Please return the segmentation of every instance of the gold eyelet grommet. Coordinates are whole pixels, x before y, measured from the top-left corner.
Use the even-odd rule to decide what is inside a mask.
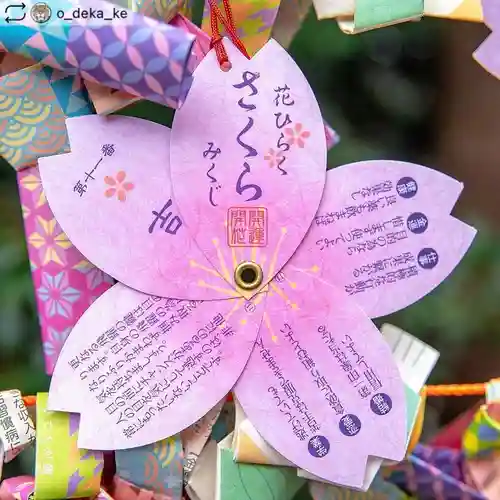
[[[263,279],[263,274],[262,270],[260,266],[254,262],[250,261],[244,261],[239,264],[235,269],[234,274],[234,279],[237,286],[245,290],[254,290],[259,287],[262,283]]]

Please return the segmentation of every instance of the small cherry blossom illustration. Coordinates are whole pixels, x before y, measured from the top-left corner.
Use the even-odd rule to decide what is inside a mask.
[[[272,168],[279,165],[281,161],[283,158],[283,153],[279,150],[275,150],[271,148],[270,148],[268,152],[264,157],[264,158],[268,163],[270,168]]]
[[[126,173],[123,171],[119,171],[116,175],[116,177],[107,176],[104,178],[104,182],[111,187],[107,189],[104,194],[107,198],[111,198],[116,194],[119,201],[121,202],[125,202],[127,197],[127,192],[134,189],[134,184],[130,182],[125,182],[126,177]]]
[[[285,134],[287,142],[290,146],[296,144],[300,148],[304,148],[305,144],[305,140],[310,137],[310,132],[303,129],[303,125],[300,123],[296,123],[294,127],[285,129]]]

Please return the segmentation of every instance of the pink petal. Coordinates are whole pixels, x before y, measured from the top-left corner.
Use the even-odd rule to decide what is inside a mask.
[[[134,184],[130,182],[127,182],[123,184],[123,188],[127,191],[134,189]]]
[[[299,137],[298,139],[297,137],[296,143],[299,148],[304,148],[305,144],[303,140]]]
[[[126,201],[126,191],[121,189],[117,191],[119,192],[118,193],[117,196],[119,201],[122,202]]]
[[[297,466],[325,480],[357,488],[363,485],[368,455],[387,457],[392,460],[402,460],[406,447],[406,429],[404,385],[389,346],[366,315],[342,289],[334,288],[311,273],[304,272],[286,264],[282,271],[287,279],[282,283],[273,282],[266,303],[267,318],[263,323],[251,357],[234,391],[249,420],[265,440],[282,455]],[[380,379],[381,392],[390,395],[392,406],[382,417],[371,410],[370,399],[377,392],[376,388],[363,399],[349,379],[345,366],[363,373],[363,366],[356,366],[356,358],[345,346],[351,340],[358,356]],[[343,411],[360,421],[361,427],[354,427],[354,434],[348,435],[340,425]],[[346,365],[341,365],[335,352],[345,355]],[[308,418],[302,418],[298,407],[307,408]],[[319,455],[315,452],[318,448],[316,436],[320,437]],[[359,380],[367,384],[362,374]]]
[[[106,196],[104,197],[110,198],[115,194],[116,190],[115,188],[110,188],[106,190],[104,194]]]
[[[114,178],[109,176],[105,176],[104,181],[107,184],[112,186],[116,185],[116,182]]]
[[[302,128],[302,124],[300,123],[296,123],[295,127],[295,131],[299,134]]]
[[[118,183],[122,183],[125,179],[126,177],[126,173],[123,171],[119,171],[117,174],[116,178]]]
[[[301,133],[301,137],[306,139],[307,138],[311,137],[310,136],[310,132],[309,131],[305,131]]]
[[[151,297],[118,283],[99,298],[83,315],[69,336],[53,377],[51,396],[56,407],[81,413],[79,437],[89,450],[103,445],[106,449],[138,447],[178,433],[195,422],[219,403],[233,387],[243,371],[254,345],[263,315],[265,301],[261,301],[252,312],[246,311],[243,303],[240,308],[234,308],[239,299],[228,299],[199,302],[195,305],[185,300],[178,307],[185,306],[190,313],[177,324],[172,324],[168,336],[168,349],[161,350],[161,339],[158,343],[158,355],[152,363],[163,366],[152,376],[152,384],[177,377],[175,383],[190,388],[174,401],[168,392],[158,398],[166,398],[165,409],[153,415],[148,426],[141,427],[128,439],[123,433],[126,422],[113,425],[109,414],[89,395],[88,388],[68,363],[101,334],[105,325],[116,323]],[[198,367],[205,366],[200,377],[196,380],[188,369],[176,372],[168,357],[172,351],[181,349],[188,344],[192,348],[191,355],[205,351]],[[148,363],[148,350],[137,353],[135,361],[143,365]],[[208,334],[203,325],[211,325],[214,319],[218,317],[216,330]],[[170,299],[157,299],[154,307],[165,309]],[[107,432],[100,435],[95,433],[95,428],[106,428]],[[227,329],[223,330],[220,318],[227,318]],[[132,340],[131,348],[139,344],[139,340]],[[183,361],[177,361],[180,367]],[[140,374],[135,377],[139,381]]]
[[[294,130],[291,128],[286,128],[284,132],[286,136],[287,135],[292,136],[292,138],[295,134],[294,135]]]

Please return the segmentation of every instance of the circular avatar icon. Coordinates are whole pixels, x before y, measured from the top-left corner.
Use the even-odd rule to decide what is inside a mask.
[[[388,414],[392,408],[392,400],[387,394],[383,393],[378,393],[371,398],[370,405],[372,412],[380,416]]]
[[[43,24],[49,21],[51,17],[52,13],[51,9],[47,3],[43,2],[38,2],[33,5],[31,9],[30,14],[33,20],[34,21],[39,24]]]
[[[326,456],[329,452],[330,448],[330,444],[327,438],[321,435],[313,436],[309,441],[308,446],[308,450],[310,454],[314,457],[319,458]]]

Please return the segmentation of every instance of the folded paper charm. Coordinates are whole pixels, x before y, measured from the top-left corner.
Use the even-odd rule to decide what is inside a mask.
[[[64,17],[54,15],[44,24],[37,23],[29,15],[14,24],[8,23],[3,17],[0,21],[0,47],[4,50],[25,56],[47,65],[73,74],[78,72],[84,79],[169,106],[176,107],[183,101],[191,82],[191,76],[186,69],[194,37],[181,30],[102,0],[80,0],[69,3],[60,0],[51,5],[51,11],[63,13]],[[76,13],[89,8],[102,13],[103,19],[89,19]]]
[[[189,478],[203,449],[211,435],[212,429],[215,423],[220,416],[224,401],[222,401],[197,422],[182,432],[181,435],[185,456],[183,468],[184,470],[184,483],[187,484]]]
[[[18,476],[4,479],[0,485],[0,500],[30,500],[33,498],[34,486],[34,477],[30,476]]]
[[[103,452],[78,449],[77,445],[79,422],[79,415],[48,411],[47,406],[47,400],[48,394],[40,392],[37,396],[36,418],[37,424],[36,441],[35,496],[41,500],[58,500],[96,496],[100,490],[100,483],[103,467]]]
[[[0,79],[0,100],[2,104],[0,112],[0,155],[17,170],[24,168],[34,163],[40,157],[69,151],[69,145],[64,120],[64,115],[48,79],[42,70],[42,65],[35,65],[5,76]]]
[[[214,52],[210,52],[196,69],[193,85],[182,108],[176,113],[171,133],[166,127],[135,118],[90,116],[67,119],[71,153],[40,159],[40,171],[47,197],[57,219],[73,244],[92,262],[121,282],[102,295],[77,323],[62,350],[51,384],[50,409],[81,413],[79,446],[92,449],[125,449],[143,446],[176,434],[200,419],[232,389],[256,430],[273,448],[296,466],[327,481],[362,489],[367,456],[396,461],[404,458],[407,442],[406,396],[403,382],[389,346],[369,319],[408,306],[434,288],[452,271],[472,241],[475,231],[449,215],[462,186],[454,180],[418,165],[381,161],[349,165],[326,172],[326,141],[320,110],[308,83],[286,52],[272,40],[249,61],[225,40],[233,70],[221,72]],[[84,191],[78,188],[86,171],[95,177]],[[450,233],[459,244],[451,249],[449,243]],[[148,163],[148,176],[143,175],[144,162]],[[68,171],[67,163],[79,166]]]
[[[413,20],[419,20],[424,14],[424,0],[355,0],[354,15],[352,19],[339,19],[339,26],[345,32],[352,34]],[[315,0],[320,3],[322,0]]]
[[[488,405],[482,405],[478,410],[472,422],[465,432],[463,438],[463,450],[467,458],[480,457],[484,457],[500,451],[500,403],[492,403]]]
[[[183,460],[184,454],[182,442],[179,434],[147,446],[126,450],[119,450],[115,452],[116,468],[116,475],[137,486],[168,497],[174,500],[180,499],[182,491],[183,479]]]
[[[2,462],[11,462],[18,454],[35,440],[35,429],[26,407],[23,401],[19,390],[0,391],[0,439],[3,459]]]

